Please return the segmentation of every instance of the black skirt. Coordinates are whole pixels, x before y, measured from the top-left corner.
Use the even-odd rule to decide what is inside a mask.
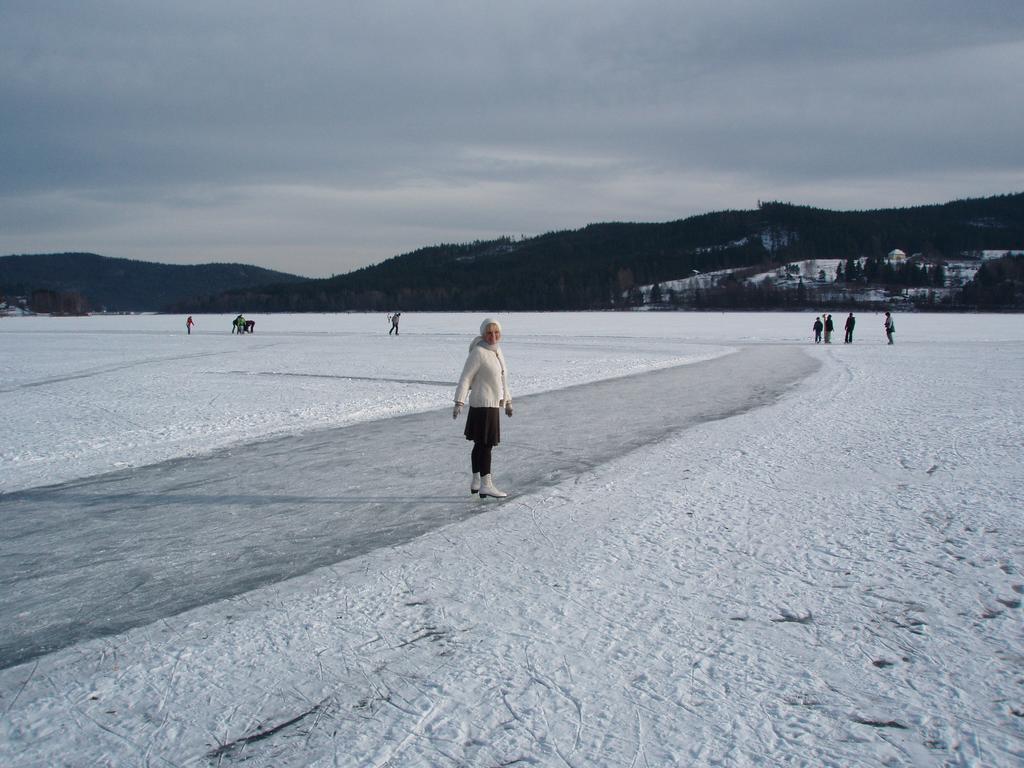
[[[500,429],[499,408],[483,407],[470,407],[468,413],[464,434],[467,440],[492,446],[500,444]]]

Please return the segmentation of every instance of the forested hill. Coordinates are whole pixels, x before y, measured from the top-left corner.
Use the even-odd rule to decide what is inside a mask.
[[[241,264],[217,263],[198,265],[172,265],[108,257],[90,253],[59,253],[51,254],[15,255],[0,257],[0,295],[15,296],[29,296],[36,291],[49,291],[81,294],[91,310],[124,311],[154,311],[179,302],[190,305],[193,298],[218,294],[231,289],[246,290],[271,283],[285,286],[309,279],[285,273]]]
[[[776,265],[808,259],[882,257],[895,248],[930,259],[955,258],[964,252],[1024,248],[1024,193],[910,208],[844,212],[778,203],[762,203],[756,210],[722,211],[666,223],[606,223],[524,239],[502,238],[490,241],[427,247],[341,276],[301,283],[231,291],[173,308],[182,311],[291,311],[474,310],[574,310],[622,307],[631,288],[721,269]]]

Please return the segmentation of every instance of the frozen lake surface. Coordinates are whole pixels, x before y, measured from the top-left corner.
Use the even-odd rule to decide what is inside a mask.
[[[403,336],[388,338],[384,316],[256,316],[256,335],[233,338],[226,318],[200,317],[196,334],[184,335],[184,319],[157,316],[0,319],[0,347],[7,362],[1,407],[10,431],[1,455],[0,634],[9,666],[0,673],[0,763],[16,767],[62,764],[281,765],[1017,765],[1024,759],[1024,703],[1020,675],[1024,548],[1022,525],[1024,322],[1019,316],[897,316],[897,345],[885,346],[880,315],[860,316],[855,345],[809,345],[811,314],[502,314],[516,410],[495,453],[495,476],[515,494],[501,503],[468,499],[468,445],[448,412],[454,381],[481,315],[403,315]]]

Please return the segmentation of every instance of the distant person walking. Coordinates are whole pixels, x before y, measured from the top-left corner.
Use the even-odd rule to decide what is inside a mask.
[[[391,323],[391,327],[389,331],[389,337],[393,332],[395,335],[399,335],[399,323],[401,312],[396,312],[388,315],[388,319]]]
[[[888,344],[891,345],[894,343],[893,337],[895,330],[895,326],[894,321],[889,311],[885,312],[884,330],[888,340]]]
[[[482,322],[479,335],[471,342],[467,359],[457,385],[454,398],[453,419],[457,419],[468,397],[469,410],[464,431],[465,438],[474,442],[471,457],[472,478],[471,494],[478,493],[481,498],[491,497],[500,498],[507,496],[506,492],[497,489],[493,484],[491,462],[492,447],[500,443],[500,409],[503,405],[507,417],[514,415],[507,379],[507,367],[499,344],[502,334],[501,324],[496,320],[489,318]]]
[[[188,316],[186,323],[187,332],[190,336],[192,328],[195,324],[192,316]]]
[[[824,339],[824,343],[829,344],[831,343],[831,337],[834,330],[834,325],[831,314],[825,314],[824,328],[825,334]]]
[[[850,312],[845,322],[845,334],[844,343],[848,344],[853,343],[853,333],[856,321],[852,312]]]
[[[814,340],[816,344],[821,343],[822,336],[823,324],[820,317],[816,317],[816,319],[812,327],[814,332]]]

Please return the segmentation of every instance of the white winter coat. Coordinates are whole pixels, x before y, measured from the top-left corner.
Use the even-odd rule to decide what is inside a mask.
[[[498,408],[511,402],[511,396],[508,386],[505,360],[499,346],[489,346],[478,336],[470,346],[470,350],[456,389],[454,400],[459,403],[466,403],[469,394],[468,405],[471,407],[489,407]]]

